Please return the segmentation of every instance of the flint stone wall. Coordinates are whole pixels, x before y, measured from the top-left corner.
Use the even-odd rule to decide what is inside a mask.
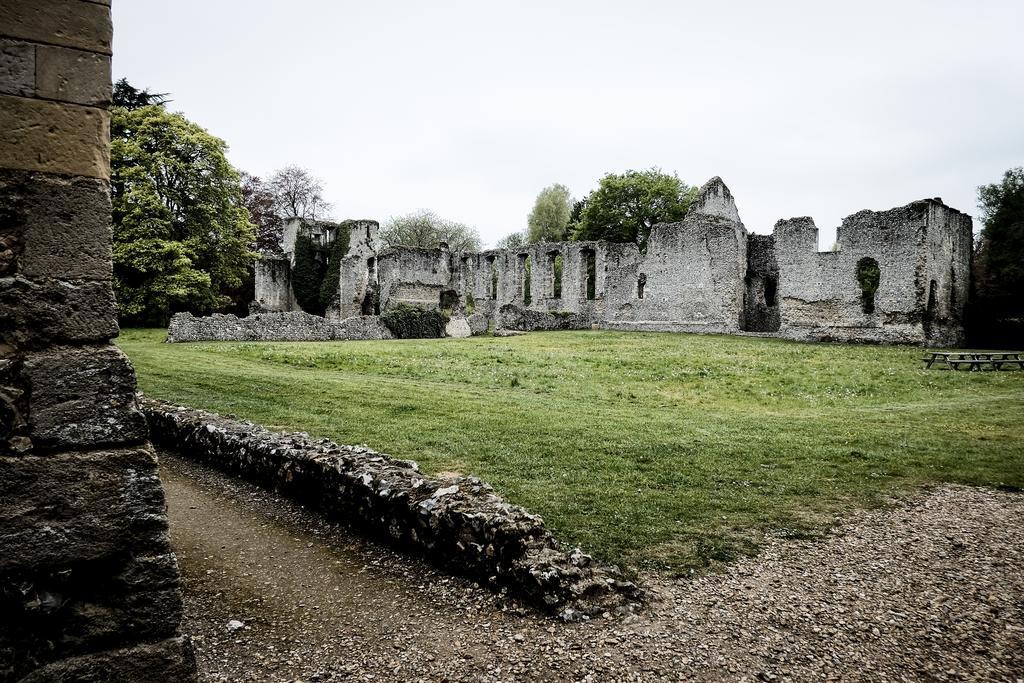
[[[0,4],[0,194],[0,681],[195,681],[195,663],[189,643],[177,634],[182,612],[177,565],[168,540],[164,499],[145,420],[135,401],[135,375],[125,356],[109,342],[118,332],[111,280],[111,207],[109,195],[109,125],[111,22],[109,2],[77,0],[3,0]]]
[[[340,446],[327,440],[314,440],[302,433],[273,433],[258,425],[145,398],[141,401],[155,442],[217,468],[275,490],[392,543],[421,552],[435,562],[458,573],[478,579],[495,590],[506,591],[532,605],[570,620],[606,611],[629,612],[642,598],[641,590],[612,567],[599,566],[578,549],[566,549],[547,531],[541,518],[503,500],[491,487],[474,477],[457,477],[441,480],[423,475],[413,461],[399,460],[361,446]]]
[[[839,230],[837,251],[817,252],[817,229],[809,217],[779,221],[772,235],[748,234],[729,188],[717,176],[704,184],[682,222],[654,225],[644,249],[630,243],[586,242],[542,243],[476,253],[397,246],[380,253],[378,271],[367,273],[366,289],[379,286],[381,311],[400,303],[428,309],[451,308],[460,315],[471,311],[488,316],[500,330],[505,323],[521,330],[565,329],[556,316],[567,314],[606,329],[723,333],[753,332],[800,340],[957,345],[963,337],[963,319],[970,278],[971,218],[933,198],[882,212],[862,211],[846,218]],[[874,311],[864,311],[856,272],[859,259],[875,259],[882,273]],[[500,312],[508,306],[537,313],[503,317]]]
[[[167,342],[172,343],[208,341],[304,341],[365,340],[393,339],[393,335],[377,316],[356,316],[337,322],[318,316],[298,311],[285,312],[255,313],[243,318],[228,314],[216,314],[199,318],[188,313],[175,314],[172,318],[168,330]]]

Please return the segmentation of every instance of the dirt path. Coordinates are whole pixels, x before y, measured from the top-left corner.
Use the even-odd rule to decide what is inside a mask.
[[[186,632],[193,636],[205,681],[470,681],[855,680],[994,680],[1024,683],[1024,495],[946,486],[899,509],[858,514],[833,535],[818,542],[773,541],[758,557],[734,565],[725,573],[686,582],[643,577],[658,597],[649,609],[626,620],[604,619],[568,626],[527,613],[464,580],[451,578],[422,563],[366,541],[266,491],[164,453],[161,457],[174,545],[182,568],[186,606]],[[243,621],[244,627],[230,633],[229,620]]]

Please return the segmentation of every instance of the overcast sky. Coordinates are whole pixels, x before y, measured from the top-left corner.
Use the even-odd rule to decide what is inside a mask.
[[[740,2],[625,1],[411,2],[321,0],[114,0],[114,76],[173,96],[172,107],[228,142],[232,164],[262,177],[287,164],[303,165],[323,180],[334,217],[379,219],[423,208],[477,227],[487,244],[523,226],[539,189],[559,181],[581,197],[606,173],[657,166],[697,186],[717,174],[730,186],[748,230],[769,233],[777,219],[810,214],[821,230],[820,247],[829,248],[841,218],[863,208],[884,209],[935,195],[962,211],[976,215],[975,187],[1024,162],[1024,1]]]

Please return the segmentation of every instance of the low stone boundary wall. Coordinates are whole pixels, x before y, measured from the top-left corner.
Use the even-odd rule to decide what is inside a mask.
[[[526,331],[572,330],[591,329],[593,321],[589,314],[572,312],[551,312],[525,308],[512,304],[506,304],[499,309],[495,326],[499,329]]]
[[[376,316],[356,316],[337,321],[299,311],[285,312],[256,313],[243,318],[228,314],[219,314],[197,317],[189,313],[174,314],[170,322],[167,339],[168,343],[210,341],[314,341],[392,339],[393,335]]]
[[[490,486],[471,476],[440,480],[422,475],[415,462],[396,459],[361,446],[341,446],[327,440],[313,440],[303,433],[271,432],[259,425],[142,397],[141,403],[155,443],[278,491],[298,501],[398,545],[420,551],[440,565],[476,579],[495,590],[505,592],[568,621],[608,611],[622,613],[630,611],[643,599],[643,592],[613,567],[599,566],[578,549],[564,549],[546,528],[541,518],[501,499]]]

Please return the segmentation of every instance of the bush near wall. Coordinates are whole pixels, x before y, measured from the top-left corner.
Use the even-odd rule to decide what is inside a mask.
[[[437,311],[425,310],[403,304],[399,304],[389,310],[381,316],[381,320],[384,324],[397,338],[406,339],[440,338],[444,336],[444,331],[447,320],[444,315]]]

